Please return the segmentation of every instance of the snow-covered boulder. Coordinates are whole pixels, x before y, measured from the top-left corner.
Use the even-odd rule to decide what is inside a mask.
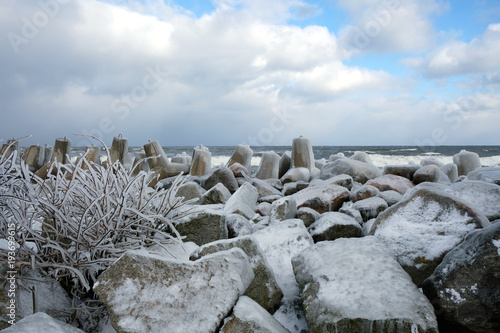
[[[471,203],[491,221],[498,219],[500,219],[500,186],[482,181],[462,181],[464,182],[455,183],[445,189],[445,191],[463,199]]]
[[[315,222],[311,225],[308,229],[315,243],[316,242],[334,240],[338,238],[361,237],[362,235],[362,229],[359,223],[351,216],[337,212],[326,212]]]
[[[413,283],[408,275],[394,259],[390,251],[380,241],[373,237],[345,238],[327,242],[321,242],[304,250],[292,259],[293,269],[302,292],[302,299],[308,325],[311,333],[320,332],[421,332],[438,332],[437,323],[432,305]]]
[[[263,179],[278,178],[279,176],[279,168],[280,156],[273,151],[269,152],[263,152],[258,170],[255,177],[259,179]]]
[[[229,193],[234,193],[239,187],[238,183],[234,175],[233,171],[226,167],[222,167],[215,169],[212,173],[208,175],[204,182],[204,188],[207,190],[211,189],[214,186],[219,183],[221,183],[231,192]]]
[[[450,179],[448,177],[438,166],[434,165],[426,165],[416,171],[413,176],[413,184],[419,184],[425,182],[446,183],[450,183]]]
[[[191,260],[196,260],[210,254],[231,249],[237,247],[241,249],[245,252],[249,259],[254,272],[255,277],[244,294],[251,298],[270,313],[274,313],[279,306],[283,295],[281,289],[277,284],[274,272],[270,267],[262,251],[254,237],[250,236],[245,236],[229,240],[219,241],[204,245],[192,253],[190,257]]]
[[[299,288],[294,276],[291,262],[291,258],[296,254],[313,244],[313,240],[301,220],[297,219],[292,219],[273,224],[262,230],[255,232],[253,235],[259,244],[265,255],[269,264],[275,273],[276,280],[283,293],[283,298],[281,307],[274,313],[274,317],[284,326],[293,333],[297,333],[308,330],[301,304]]]
[[[253,233],[253,223],[244,217],[238,214],[227,214],[226,217],[226,223],[228,231],[228,238],[234,238],[240,236],[244,236]]]
[[[352,217],[361,225],[363,225],[363,220],[361,215],[359,211],[353,208],[352,209],[352,205],[348,205],[344,207],[340,207],[339,212],[347,215]]]
[[[400,176],[409,179],[410,181],[413,180],[413,176],[416,171],[421,168],[421,165],[417,164],[408,164],[404,165],[388,165],[384,167],[383,174],[391,174]]]
[[[388,203],[383,199],[379,197],[373,197],[361,200],[354,202],[351,207],[359,211],[362,218],[364,222],[376,217],[383,211],[388,208]]]
[[[200,199],[200,204],[206,205],[209,204],[225,204],[227,201],[231,196],[231,194],[227,188],[221,183],[217,183],[217,184],[203,194]]]
[[[9,327],[1,331],[3,333],[83,333],[85,332],[75,327],[53,318],[45,313],[43,312],[38,312],[28,316],[16,322],[16,324]]]
[[[373,163],[369,155],[365,152],[357,151],[350,157],[349,158],[349,159],[363,162],[368,164],[372,164],[373,166]]]
[[[269,216],[271,215],[272,205],[271,203],[266,202],[262,202],[258,204],[256,208],[256,213],[262,216]]]
[[[228,232],[226,222],[226,214],[223,209],[223,205],[190,205],[181,209],[185,210],[187,215],[179,219],[175,223],[175,228],[181,235],[187,237],[183,240],[193,242],[200,246],[217,240],[228,238]]]
[[[401,200],[403,196],[399,193],[395,191],[383,191],[378,194],[377,197],[379,197],[385,200],[389,206],[391,206],[395,204]]]
[[[235,163],[230,166],[229,167],[229,168],[233,173],[235,177],[244,177],[244,175],[250,176],[250,172],[246,167],[239,163]]]
[[[185,183],[177,190],[176,197],[184,197],[184,201],[190,200],[193,199],[198,199],[197,203],[201,197],[206,191],[206,190],[202,188],[199,184],[193,181],[190,181]]]
[[[303,221],[305,226],[308,227],[320,218],[320,214],[316,211],[315,210],[308,207],[303,207],[297,210],[297,212],[296,217],[302,220]]]
[[[282,195],[281,191],[280,191],[267,182],[267,181],[255,178],[253,178],[251,184],[257,189],[258,193],[258,198],[265,197],[272,195],[277,195],[282,196]]]
[[[289,331],[282,325],[270,314],[251,298],[245,296],[241,296],[236,304],[230,317],[226,318],[224,325],[219,332],[223,333],[289,333]]]
[[[496,185],[500,185],[500,167],[483,167],[473,170],[467,174],[467,180],[478,180],[496,184]]]
[[[240,214],[248,219],[250,219],[255,215],[255,211],[258,197],[258,192],[256,188],[251,184],[247,182],[242,185],[227,201],[224,207],[224,211],[228,214]]]
[[[315,178],[310,182],[310,186],[323,185],[337,185],[342,186],[348,189],[350,191],[353,186],[354,182],[351,176],[343,174],[335,176],[325,180],[319,178]]]
[[[283,184],[295,182],[302,181],[308,182],[310,180],[311,176],[310,170],[306,168],[302,167],[293,167],[295,168],[290,168],[280,179]]]
[[[107,306],[113,326],[118,333],[147,332],[153,333],[174,332],[215,332],[254,278],[254,274],[248,258],[241,249],[235,248],[230,250],[213,254],[194,262],[168,259],[150,254],[144,250],[127,252],[100,276],[93,289]]]
[[[371,233],[383,241],[393,253],[401,265],[409,274],[417,285],[421,285],[424,279],[430,275],[441,261],[445,254],[461,242],[467,234],[476,229],[490,224],[486,217],[472,208],[469,203],[439,190],[438,186],[418,186],[406,194],[402,201],[379,214],[371,229]]]
[[[350,201],[354,202],[372,197],[376,196],[380,191],[376,187],[369,185],[364,185],[360,186],[353,189],[352,189],[350,197]]]
[[[295,198],[292,196],[287,196],[272,202],[271,213],[270,215],[272,220],[279,220],[281,221],[289,219],[295,218],[297,210],[297,204]]]
[[[423,282],[423,292],[434,304],[443,328],[447,327],[449,323],[459,325],[472,332],[500,332],[500,326],[500,226],[500,220],[490,226],[470,233],[465,240],[446,255],[441,263],[430,277]]]
[[[397,192],[403,195],[410,189],[414,187],[414,185],[411,181],[404,177],[390,174],[386,174],[381,176],[374,179],[369,180],[365,185],[371,185],[377,188],[381,191],[385,191],[392,190]]]
[[[329,211],[335,211],[339,209],[345,201],[349,200],[350,192],[345,187],[334,185],[317,185],[319,186],[308,187],[292,195],[296,202],[298,209],[302,207],[308,207],[314,209],[320,214]]]
[[[352,177],[354,181],[358,182],[363,184],[370,179],[376,178],[381,175],[380,170],[375,166],[370,164],[355,160],[343,158],[338,159],[338,160],[328,163],[322,168],[320,173],[317,177],[324,180],[328,179],[341,174],[346,174]]]
[[[470,172],[476,169],[481,167],[480,159],[478,154],[474,152],[470,152],[463,150],[457,154],[453,155],[453,163],[457,165],[458,171],[458,175],[466,175]]]
[[[456,164],[452,163],[448,163],[440,167],[441,171],[442,171],[447,175],[449,179],[452,183],[457,181],[459,176],[458,173],[458,168]]]

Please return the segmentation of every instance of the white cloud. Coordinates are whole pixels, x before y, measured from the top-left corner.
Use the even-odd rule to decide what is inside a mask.
[[[491,71],[497,71],[500,67],[500,29],[500,24],[491,24],[482,35],[473,39],[468,43],[461,41],[453,41],[445,44],[432,51],[426,57],[412,59],[405,61],[404,64],[415,68],[426,77],[431,78],[443,78],[457,75],[474,74]]]

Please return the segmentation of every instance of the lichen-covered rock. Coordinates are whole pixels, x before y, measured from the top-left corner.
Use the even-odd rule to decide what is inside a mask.
[[[183,240],[193,242],[200,246],[217,240],[228,238],[228,232],[226,222],[226,215],[223,209],[222,205],[193,205],[181,208],[186,210],[191,209],[189,214],[179,219],[175,223],[175,228],[181,235],[187,237]]]
[[[201,247],[191,254],[190,259],[195,260],[199,259],[206,255],[222,251],[226,251],[233,248],[237,247],[243,250],[249,258],[255,277],[245,292],[246,295],[255,301],[267,311],[273,314],[280,305],[281,300],[283,296],[281,289],[277,284],[274,272],[270,267],[262,251],[254,237],[250,236],[245,236],[229,240],[214,242]]]
[[[470,233],[465,240],[446,255],[441,263],[430,277],[423,282],[423,291],[436,308],[436,312],[441,323],[440,327],[447,328],[448,324],[458,325],[472,332],[500,332],[500,220],[490,226]]]
[[[335,211],[339,209],[345,201],[349,200],[350,192],[346,188],[336,185],[320,185],[306,188],[296,193],[292,197],[295,199],[298,209],[302,207],[308,207],[314,209],[320,214],[329,211]]]
[[[248,257],[241,249],[234,248],[230,250],[213,254],[194,262],[167,259],[150,254],[146,251],[134,251],[126,253],[100,276],[93,289],[107,306],[113,326],[118,333],[209,332],[215,332],[241,296],[250,284],[254,276]]]
[[[337,212],[327,212],[322,214],[320,218],[309,227],[308,230],[313,238],[314,242],[327,241],[334,240],[338,238],[361,237],[362,235],[362,229],[359,223],[351,216]]]
[[[463,241],[466,235],[472,231],[490,224],[486,217],[472,208],[470,204],[458,198],[439,190],[437,186],[417,186],[411,191],[397,204],[387,209],[378,216],[371,229],[371,233],[383,241],[394,254],[401,265],[409,274],[417,286],[421,284],[434,270],[447,252]]]
[[[404,177],[390,174],[386,174],[381,176],[374,179],[369,180],[365,185],[370,185],[375,187],[381,191],[385,191],[392,190],[397,192],[403,195],[410,189],[414,187],[414,185],[411,181]]]
[[[357,201],[351,207],[359,211],[364,222],[376,217],[383,211],[388,208],[387,202],[383,199],[379,197],[373,197]]]
[[[250,298],[245,296],[241,296],[236,304],[230,317],[226,318],[224,325],[219,332],[223,333],[289,333],[289,331],[264,309],[260,305]]]
[[[320,174],[316,177],[325,180],[341,174],[346,174],[352,177],[354,181],[358,182],[362,184],[369,180],[380,176],[381,174],[380,170],[376,166],[356,160],[341,158],[331,162],[327,163],[321,170]]]
[[[304,250],[292,258],[294,273],[301,290],[304,309],[308,325],[311,333],[335,332],[372,332],[376,333],[403,332],[418,332],[425,333],[438,332],[437,323],[433,308],[428,299],[417,289],[406,272],[402,269],[382,242],[373,237],[345,238],[327,242],[321,242]]]

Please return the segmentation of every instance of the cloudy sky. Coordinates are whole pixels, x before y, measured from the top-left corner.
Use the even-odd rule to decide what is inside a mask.
[[[150,0],[138,1],[116,0],[1,0],[0,8],[0,139],[32,135],[21,144],[52,144],[57,137],[70,136],[73,146],[86,145],[87,140],[72,133],[95,135],[110,144],[113,137],[121,133],[134,145],[143,145],[149,138],[165,145],[290,145],[293,138],[302,135],[311,139],[313,145],[433,145],[500,144],[500,3],[496,0],[324,0]]]

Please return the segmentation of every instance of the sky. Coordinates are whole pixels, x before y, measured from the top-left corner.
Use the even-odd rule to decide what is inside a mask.
[[[137,147],[155,139],[165,146],[291,145],[293,138],[305,136],[315,145],[400,145],[423,146],[452,145],[500,145],[500,3],[495,0],[324,0],[143,0],[1,0],[0,6],[0,139],[5,140],[27,136],[20,145],[53,144],[56,138],[69,137],[74,147],[97,143],[87,135],[98,137],[110,146],[113,138],[121,134]]]

